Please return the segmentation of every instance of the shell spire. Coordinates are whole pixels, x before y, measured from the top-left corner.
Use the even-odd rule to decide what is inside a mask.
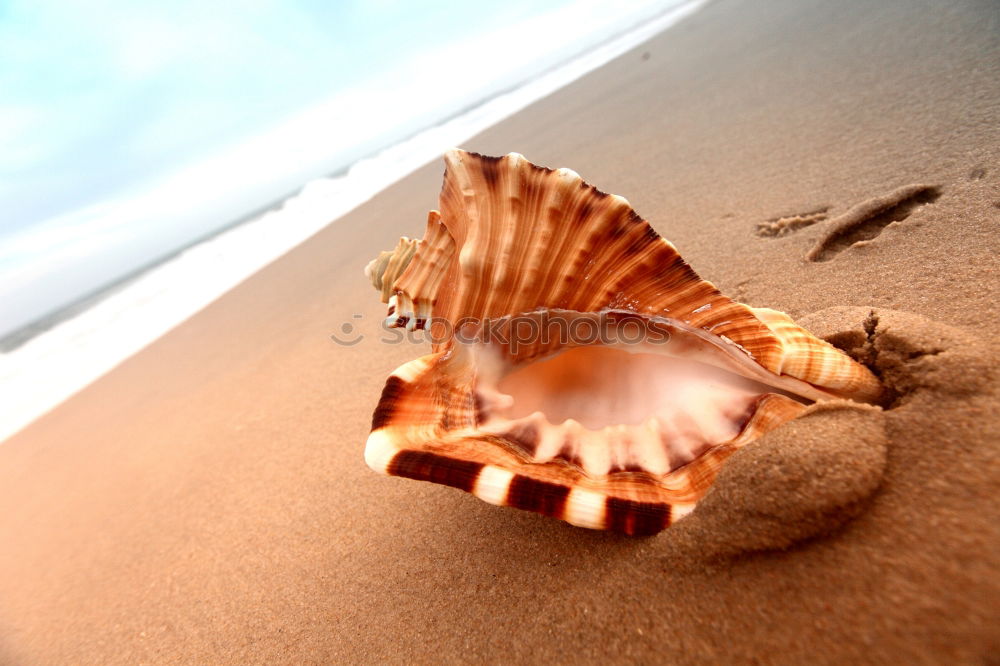
[[[674,247],[635,212],[624,198],[596,190],[571,170],[540,168],[516,153],[497,158],[452,149],[447,155],[439,212],[431,211],[422,241],[403,239],[393,252],[380,255],[365,271],[388,304],[389,325],[413,329],[439,321],[451,334],[434,337],[432,353],[401,367],[389,378],[375,414],[365,458],[375,471],[456,486],[489,502],[532,510],[582,526],[638,534],[657,532],[689,512],[711,484],[722,462],[736,449],[800,413],[811,402],[834,397],[874,402],[883,389],[869,370],[795,324],[786,314],[736,303],[695,273]],[[597,332],[593,340],[577,335],[583,328]],[[625,344],[626,330],[640,334]]]

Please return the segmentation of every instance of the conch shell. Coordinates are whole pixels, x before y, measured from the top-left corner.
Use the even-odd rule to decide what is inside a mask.
[[[875,403],[883,389],[871,371],[800,327],[783,313],[733,302],[704,280],[619,196],[606,194],[585,183],[573,170],[537,167],[515,152],[499,159],[454,149],[448,152],[439,212],[431,210],[423,240],[402,239],[394,251],[382,253],[365,271],[388,305],[389,326],[429,330],[433,342],[432,353],[400,366],[388,379],[375,413],[365,452],[366,463],[375,471],[457,487],[491,503],[535,511],[584,527],[636,534],[654,534],[690,512],[712,483],[725,459],[740,447],[800,414],[812,402],[836,397]]]

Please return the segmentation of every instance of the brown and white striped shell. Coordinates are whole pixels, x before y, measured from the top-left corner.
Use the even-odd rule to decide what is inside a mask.
[[[423,240],[407,239],[369,264],[366,273],[389,306],[389,326],[431,329],[432,353],[403,365],[390,375],[376,409],[364,458],[378,472],[458,487],[486,501],[551,515],[579,526],[638,534],[655,534],[691,511],[713,482],[724,460],[740,447],[801,413],[810,402],[831,398],[876,402],[883,388],[869,370],[795,324],[785,313],[735,303],[703,279],[620,197],[599,192],[570,170],[537,167],[517,153],[498,158],[454,150],[448,152],[439,212],[431,210]]]

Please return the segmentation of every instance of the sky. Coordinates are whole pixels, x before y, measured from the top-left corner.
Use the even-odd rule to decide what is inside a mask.
[[[622,3],[575,0],[480,2],[381,0],[240,0],[145,2],[138,0],[0,0],[0,335],[8,333],[295,190],[305,182],[327,174],[570,57],[588,44],[625,29],[675,3],[671,0],[632,0]]]

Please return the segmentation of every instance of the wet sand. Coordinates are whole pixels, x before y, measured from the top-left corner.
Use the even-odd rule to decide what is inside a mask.
[[[383,306],[361,272],[368,260],[403,234],[419,236],[439,190],[442,164],[430,164],[331,225],[0,447],[0,663],[329,663],[334,662],[995,663],[1000,653],[1000,494],[997,317],[1000,214],[1000,14],[991,2],[918,3],[718,0],[658,37],[463,145],[484,154],[521,153],[537,164],[570,167],[604,191],[622,194],[707,279],[738,301],[784,310],[870,364],[898,394],[886,411],[831,406],[787,425],[733,456],[712,492],[693,514],[657,537],[639,539],[580,529],[538,515],[490,506],[451,488],[375,475],[361,458],[372,412],[388,372],[426,349],[379,342]],[[348,321],[363,340],[340,347],[329,339]]]

